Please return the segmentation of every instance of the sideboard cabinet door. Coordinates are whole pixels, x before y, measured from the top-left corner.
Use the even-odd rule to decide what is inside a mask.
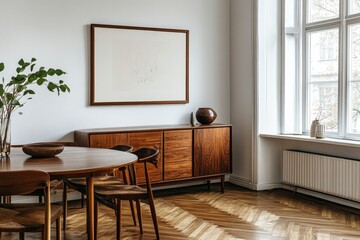
[[[128,134],[126,133],[113,133],[109,134],[107,133],[105,134],[96,134],[90,135],[89,140],[89,146],[93,148],[110,148],[117,145],[128,145]]]
[[[231,172],[231,149],[230,142],[231,136],[230,131],[230,127],[225,127],[221,128],[214,128],[194,129],[194,176],[200,176],[218,174],[225,174]]]
[[[175,179],[188,178],[192,177],[192,130],[175,130],[171,131],[164,131],[164,180],[171,180]]]

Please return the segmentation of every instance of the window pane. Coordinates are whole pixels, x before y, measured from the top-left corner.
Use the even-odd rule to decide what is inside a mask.
[[[297,1],[295,0],[288,0],[286,1],[285,2],[285,27],[292,27],[297,26],[297,21],[296,16],[297,4],[296,6]]]
[[[350,85],[349,97],[350,103],[350,111],[348,111],[348,121],[349,123],[348,128],[348,132],[352,133],[356,133],[359,134],[360,132],[360,82],[351,82]]]
[[[308,124],[315,119],[319,119],[320,123],[326,125],[326,130],[329,131],[336,132],[338,129],[338,83],[326,84],[321,83],[317,84],[309,84],[309,110],[310,114],[309,115]]]
[[[360,133],[360,24],[349,25],[349,32],[348,30],[349,38],[348,42],[349,46],[349,72],[350,70],[349,79],[349,83],[348,87],[349,93],[348,99],[349,103],[348,116],[348,132],[353,133]]]
[[[360,13],[360,0],[349,0],[349,6],[348,8],[349,14],[355,14]]]
[[[309,23],[326,20],[339,17],[339,0],[308,0],[307,3],[307,22]]]
[[[308,41],[308,48],[309,58],[307,78],[308,84],[308,107],[307,105],[308,114],[307,125],[316,118],[320,120],[321,123],[326,125],[327,131],[338,131],[338,68],[339,64],[338,60],[339,52],[339,30],[336,28],[312,33],[308,33],[307,37]]]
[[[285,55],[284,68],[285,72],[284,87],[284,118],[283,133],[301,133],[300,125],[298,119],[299,118],[298,114],[299,110],[298,106],[297,81],[298,74],[297,67],[298,62],[297,59],[297,39],[296,35],[292,34],[286,34],[285,37]]]

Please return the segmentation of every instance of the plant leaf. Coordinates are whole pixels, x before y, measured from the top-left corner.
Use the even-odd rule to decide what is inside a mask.
[[[56,75],[58,76],[62,76],[60,75],[65,74],[65,72],[64,72],[60,69],[56,69]]]
[[[36,60],[36,58],[32,58],[31,61],[31,62],[35,62]]]
[[[43,84],[46,80],[42,78],[41,78],[37,80],[37,83],[39,86]]]
[[[5,66],[4,63],[0,63],[0,72],[4,70]]]
[[[38,72],[38,76],[41,78],[43,78],[47,77],[47,71],[43,70],[39,70]]]
[[[9,102],[11,102],[13,98],[13,94],[9,93],[5,93],[6,97],[6,100]]]
[[[23,66],[25,63],[23,59],[20,59],[18,63],[19,65]]]
[[[25,91],[24,90],[24,95],[29,94],[34,95],[32,94],[36,94],[35,93],[33,90],[29,89]]]
[[[31,64],[27,62],[25,63],[24,64],[23,68],[25,69],[26,68]]]
[[[51,68],[47,71],[48,75],[52,76],[56,73],[55,69]]]
[[[61,85],[59,86],[61,91],[64,92],[68,91],[67,90],[67,88],[63,85]]]
[[[18,93],[22,92],[24,90],[24,86],[22,85],[18,85],[16,89]]]
[[[57,85],[53,84],[55,83],[49,82],[47,87],[49,91],[53,92],[57,87]]]
[[[15,84],[22,84],[26,81],[26,77],[28,76],[24,75],[17,75],[13,80]]]
[[[30,68],[31,72],[32,72],[35,65],[36,64],[32,64]]]
[[[31,74],[28,78],[28,82],[31,83],[35,81],[37,78],[38,80],[38,76],[35,74]]]

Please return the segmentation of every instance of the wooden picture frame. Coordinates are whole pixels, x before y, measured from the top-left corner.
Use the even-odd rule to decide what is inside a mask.
[[[91,24],[91,66],[90,105],[112,105],[157,104],[182,104],[189,103],[189,30],[124,26],[95,24]]]

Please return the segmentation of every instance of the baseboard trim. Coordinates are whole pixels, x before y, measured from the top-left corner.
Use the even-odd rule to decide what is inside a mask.
[[[338,197],[327,194],[322,193],[320,192],[316,192],[308,189],[300,188],[295,187],[290,185],[282,184],[282,187],[280,188],[290,190],[295,192],[314,197],[328,201],[346,206],[358,209],[360,209],[360,201],[359,203],[354,201],[343,199],[345,198],[338,198]]]
[[[270,190],[280,188],[282,188],[282,184],[280,183],[267,183],[265,184],[258,184],[256,185],[257,189],[255,189],[259,191]]]
[[[251,181],[250,179],[246,179],[238,176],[232,175],[230,175],[229,180],[229,182],[235,185],[247,188],[252,190],[256,190],[256,184],[251,183]]]

